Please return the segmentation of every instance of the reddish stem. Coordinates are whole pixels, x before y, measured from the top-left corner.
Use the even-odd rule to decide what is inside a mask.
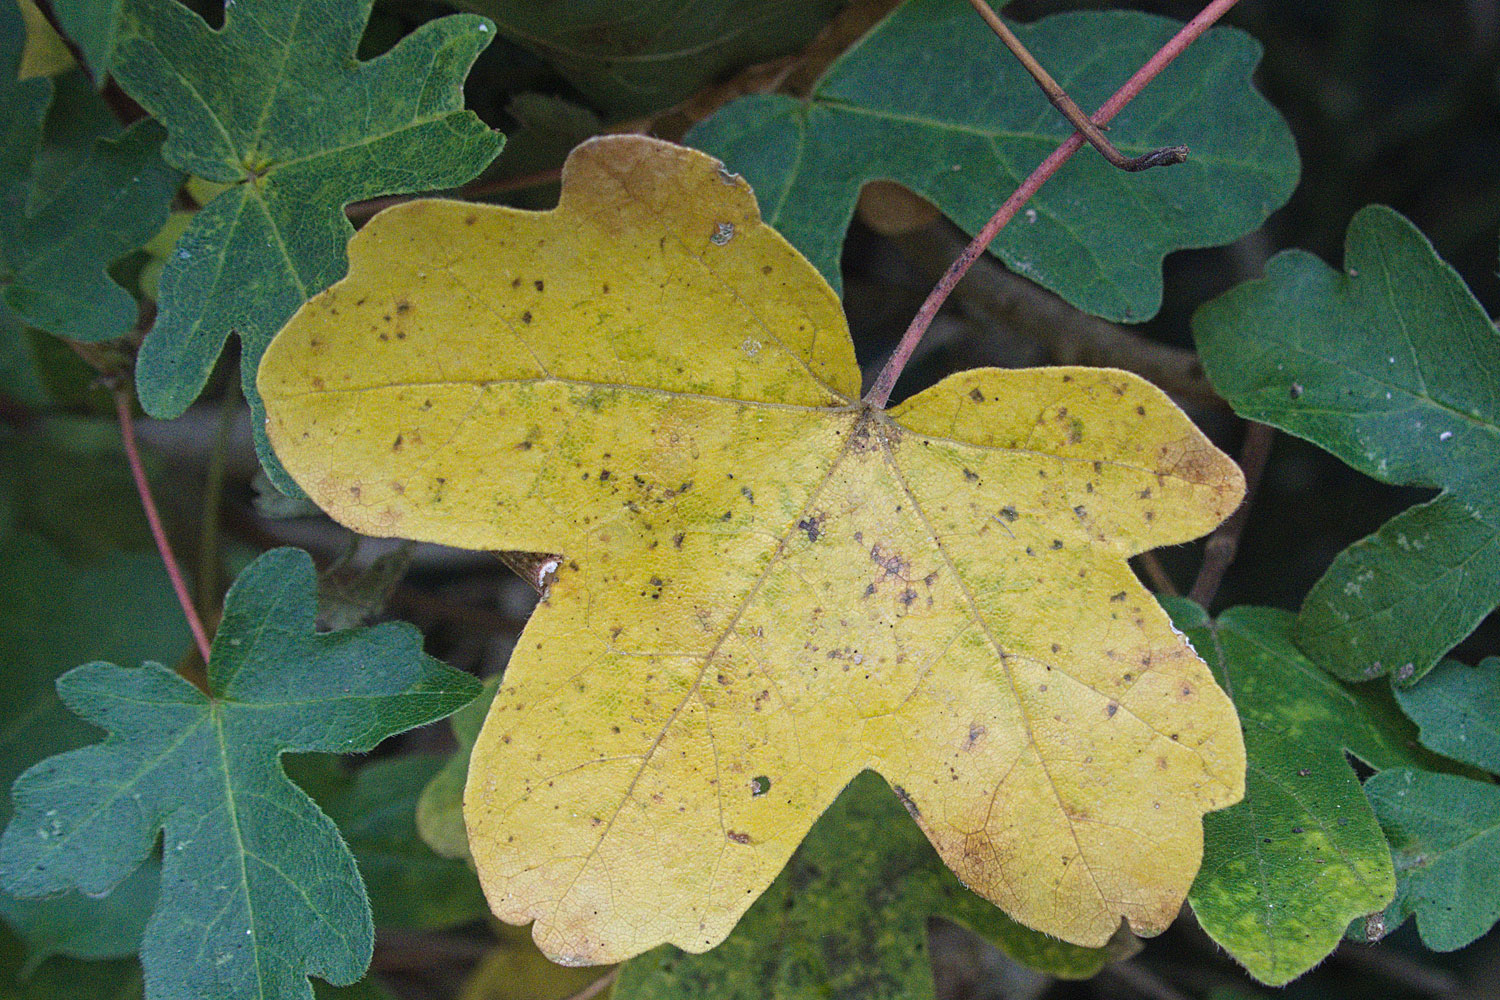
[[[939,310],[958,283],[998,234],[1044,183],[1052,177],[1085,143],[1085,137],[1075,132],[1037,167],[978,233],[944,274],[919,310],[865,398],[866,404],[884,408],[902,371]],[[1106,125],[1182,52],[1236,4],[1239,0],[1213,0],[1142,66],[1091,118],[1096,125]]]
[[[135,436],[134,421],[130,398],[126,391],[118,390],[113,394],[119,419],[124,447],[133,478],[152,534],[174,590],[193,635],[205,665],[210,662],[211,648],[206,631],[195,607],[167,537],[157,508],[151,493]]]

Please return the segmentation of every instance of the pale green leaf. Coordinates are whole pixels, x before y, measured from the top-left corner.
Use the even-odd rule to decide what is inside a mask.
[[[1188,898],[1204,930],[1260,981],[1280,986],[1314,967],[1338,944],[1350,919],[1384,908],[1396,889],[1387,844],[1344,752],[1348,751],[1377,769],[1415,763],[1413,730],[1380,689],[1348,687],[1319,670],[1291,642],[1292,615],[1275,609],[1244,607],[1228,610],[1215,621],[1193,603],[1176,599],[1164,602],[1235,703],[1244,728],[1248,763],[1245,800],[1205,817],[1204,860]]]

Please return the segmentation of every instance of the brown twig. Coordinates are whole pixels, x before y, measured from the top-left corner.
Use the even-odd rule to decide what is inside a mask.
[[[483,182],[473,182],[457,189],[454,196],[466,200],[479,199],[556,182],[561,177],[561,167],[529,174]],[[386,208],[421,198],[434,197],[437,193],[430,192],[390,196],[351,203],[345,207],[346,217],[355,225],[362,224]]]
[[[1269,453],[1275,431],[1265,423],[1249,422],[1239,460],[1246,482],[1246,489],[1243,501],[1230,517],[1219,526],[1206,542],[1202,566],[1188,594],[1189,599],[1206,608],[1211,604],[1228,569],[1234,560]]]
[[[865,398],[867,405],[884,408],[905,365],[941,307],[962,277],[1019,210],[1083,145],[1084,138],[1076,132],[1044,160],[999,209],[953,263],[923,304]],[[1148,60],[1101,108],[1093,119],[1096,124],[1107,124],[1183,51],[1236,4],[1239,0],[1212,0],[1202,11]]]
[[[599,996],[613,985],[619,974],[619,967],[617,966],[582,990],[572,995],[566,1000],[590,1000]]]
[[[135,485],[152,535],[177,598],[185,616],[204,664],[210,663],[211,644],[171,547],[149,487],[144,466],[136,440],[133,415],[129,391],[123,388],[116,388],[114,392],[115,405],[119,420],[124,448]]]
[[[1135,962],[1119,962],[1107,967],[1104,974],[1125,983],[1137,993],[1149,997],[1153,1000],[1191,1000],[1186,995],[1173,987],[1149,969]]]
[[[1180,592],[1172,579],[1153,551],[1147,551],[1138,554],[1135,558],[1140,568],[1144,573],[1152,586],[1158,594],[1174,597],[1180,596]]]
[[[969,0],[970,4],[1033,78],[1049,101],[1106,160],[1119,169],[1136,172],[1154,167],[1178,164],[1186,161],[1189,152],[1186,146],[1161,147],[1134,158],[1126,156],[1118,150],[1031,53],[1009,27],[984,0]]]

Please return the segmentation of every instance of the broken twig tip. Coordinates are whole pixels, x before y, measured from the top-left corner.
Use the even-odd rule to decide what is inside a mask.
[[[1126,161],[1117,165],[1129,171],[1136,172],[1155,167],[1168,166],[1184,163],[1188,159],[1189,153],[1188,146],[1179,146],[1165,147],[1152,151],[1134,159]]]

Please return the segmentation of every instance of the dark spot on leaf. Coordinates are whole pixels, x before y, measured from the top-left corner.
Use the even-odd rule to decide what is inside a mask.
[[[809,542],[816,542],[824,534],[822,527],[825,516],[820,513],[798,521],[796,527],[800,530],[806,532]]]
[[[726,832],[727,839],[739,844],[746,845],[751,843],[751,836],[747,833],[730,830]]]
[[[963,474],[966,480],[970,482],[977,482],[980,478],[978,474],[967,468],[963,468]]]
[[[532,313],[528,310],[524,310],[521,314],[521,319],[524,324],[530,324],[533,319]]]
[[[537,292],[544,292],[545,288],[545,282],[541,279],[536,279],[533,283],[534,287]]]
[[[392,451],[400,451],[403,446],[403,434],[398,433],[393,442],[391,448]]]
[[[752,778],[750,784],[750,789],[752,797],[756,797],[767,793],[771,786],[771,780],[766,776],[763,775]]]
[[[1113,717],[1117,712],[1119,708],[1119,704],[1115,701],[1111,701],[1107,704],[1106,711],[1107,717]]]
[[[984,403],[986,400],[984,395],[978,387],[974,387],[969,394],[969,397],[974,401],[978,403]]]

